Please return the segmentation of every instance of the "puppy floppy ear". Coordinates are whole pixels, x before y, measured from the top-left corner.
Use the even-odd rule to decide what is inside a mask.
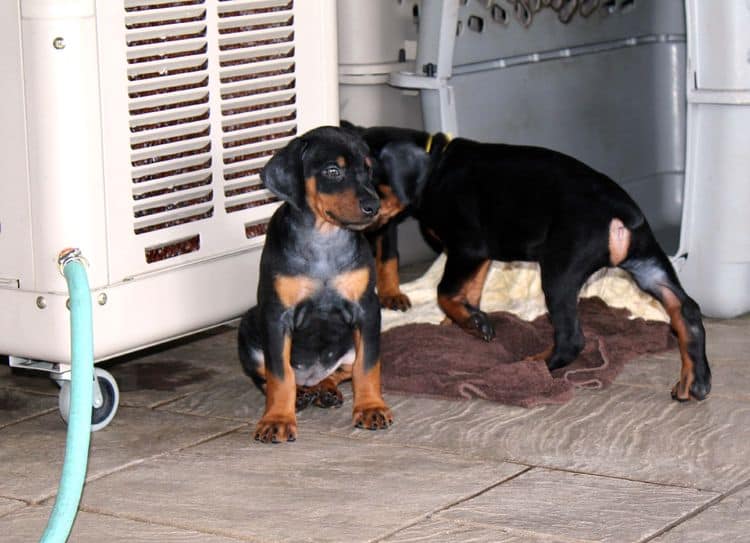
[[[378,161],[386,177],[391,188],[404,206],[413,203],[420,193],[429,172],[430,162],[430,156],[423,148],[411,142],[390,142],[383,147],[378,157]]]
[[[266,188],[280,199],[290,203],[294,208],[301,209],[304,205],[304,177],[302,157],[307,144],[299,137],[292,140],[282,149],[278,150],[266,164],[260,173],[260,177]]]

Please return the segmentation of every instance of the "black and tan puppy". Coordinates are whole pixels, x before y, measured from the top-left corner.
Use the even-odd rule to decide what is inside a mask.
[[[379,347],[380,309],[375,290],[375,273],[372,252],[361,231],[375,221],[381,204],[371,181],[372,170],[367,147],[357,134],[335,127],[320,127],[296,138],[272,157],[260,175],[267,188],[285,202],[271,218],[261,259],[256,307],[251,308],[241,321],[238,340],[240,358],[245,371],[266,395],[265,413],[255,428],[255,439],[264,442],[295,441],[297,433],[295,410],[313,402],[322,407],[340,406],[343,398],[337,387],[339,382],[352,378],[354,396],[353,421],[356,426],[372,429],[387,428],[394,420],[381,395]]]
[[[412,215],[408,202],[414,201],[415,186],[396,183],[392,184],[380,161],[374,161],[373,168],[376,188],[381,200],[381,208],[376,221],[366,229],[365,234],[371,244],[375,257],[377,276],[376,284],[378,296],[382,307],[394,310],[407,311],[411,306],[411,300],[400,290],[398,239],[398,226],[403,220]],[[341,126],[367,136],[369,145],[373,154],[378,155],[386,144],[395,141],[410,142],[423,149],[428,148],[431,141],[430,135],[422,131],[388,127],[368,129],[354,125],[347,121],[342,121]]]
[[[675,400],[704,399],[711,389],[711,375],[705,351],[705,333],[698,304],[685,293],[667,256],[658,244],[642,212],[622,188],[606,176],[571,157],[543,148],[481,143],[461,138],[450,141],[440,133],[433,137],[410,130],[376,127],[359,130],[373,151],[380,175],[379,184],[388,184],[392,193],[405,196],[399,206],[409,206],[419,221],[423,233],[433,246],[443,248],[447,255],[444,274],[438,286],[438,303],[447,316],[458,325],[488,341],[496,334],[486,314],[478,308],[490,261],[534,261],[540,264],[542,285],[554,333],[553,347],[541,355],[551,370],[566,366],[582,351],[584,340],[577,314],[577,297],[580,289],[592,272],[611,265],[628,271],[640,287],[660,301],[667,311],[679,342],[682,364],[680,379],[671,392]]]

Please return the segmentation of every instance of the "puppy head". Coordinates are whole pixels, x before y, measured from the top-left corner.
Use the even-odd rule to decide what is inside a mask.
[[[380,201],[372,181],[372,164],[367,146],[360,136],[347,129],[335,127],[321,127],[310,131],[295,139],[274,155],[261,172],[261,179],[269,190],[298,210],[310,210],[315,216],[318,225],[332,225],[357,230],[364,229],[376,220],[380,207]]]
[[[429,173],[430,156],[423,147],[409,141],[389,142],[383,146],[377,158],[377,165],[375,173],[376,186],[381,199],[381,212],[378,218],[378,226],[384,224],[400,213],[410,205],[414,204]]]

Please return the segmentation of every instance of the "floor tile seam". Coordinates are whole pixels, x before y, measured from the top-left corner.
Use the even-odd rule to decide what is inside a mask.
[[[148,462],[169,456],[220,438],[235,432],[247,425],[241,425],[236,427],[220,432],[211,435],[194,442],[165,451],[160,452],[122,464],[87,477],[84,482],[84,489],[86,484],[90,484],[115,474],[119,473]],[[41,505],[57,496],[58,487],[54,492],[48,493],[41,496],[30,501],[30,505]]]
[[[1,519],[16,513],[22,510],[30,507],[34,507],[34,505],[30,503],[26,500],[20,500],[16,498],[10,498],[2,496],[3,498],[14,501],[14,502],[18,502],[18,505],[13,507],[4,513],[0,513],[0,519]]]
[[[552,543],[599,543],[595,540],[591,540],[578,538],[573,538],[556,534],[523,529],[515,527],[502,525],[500,529],[504,530],[512,535],[525,536],[533,536],[539,539],[548,540]],[[476,520],[456,519],[450,519],[439,517],[444,521],[466,526],[477,526],[490,529],[497,529],[498,525]]]
[[[58,392],[49,392],[41,391],[37,389],[28,387],[23,385],[3,384],[0,385],[0,389],[10,391],[23,392],[31,395],[43,397],[50,397],[52,398],[60,396]]]
[[[750,402],[750,397],[740,397],[713,391],[715,392],[710,393],[707,399],[702,401],[709,401],[714,398],[718,398],[746,403]],[[623,382],[619,382],[615,381],[613,385],[635,388],[641,390],[663,390],[663,387],[659,385],[653,385]]]
[[[402,531],[412,527],[424,521],[429,520],[455,506],[475,498],[503,484],[516,478],[532,469],[534,469],[528,466],[518,472],[502,478],[494,483],[489,485],[478,491],[457,499],[452,502],[445,505],[439,506],[421,515],[417,518],[407,522],[401,526],[391,530],[385,534],[368,541],[368,543],[378,543]]]
[[[629,477],[588,470],[567,468],[549,464],[531,461],[527,458],[510,456],[500,458],[488,456],[473,451],[460,452],[455,450],[408,443],[372,443],[376,445],[401,448],[407,447],[411,449],[439,453],[471,460],[494,463],[503,463],[521,466],[575,474],[585,475],[665,487],[670,488],[691,490],[721,494],[727,490],[720,488],[711,488],[686,484],[667,483],[659,481]],[[362,442],[362,438],[338,433],[334,431],[321,431],[316,431],[319,435],[339,437]]]
[[[456,450],[409,443],[372,442],[371,446],[379,446],[389,448],[406,448],[419,451],[438,453],[467,460],[498,464],[499,463],[517,465],[526,468],[539,467],[533,463],[504,459],[499,459],[495,457],[483,456],[469,451],[465,452],[456,451]],[[336,432],[337,431],[316,430],[315,433],[323,437],[336,437],[345,439],[360,443],[364,442],[364,438]]]
[[[513,463],[527,465],[531,466],[536,469],[543,469],[547,470],[578,475],[583,475],[627,482],[644,484],[661,487],[682,490],[692,490],[692,491],[709,493],[717,495],[721,495],[725,490],[713,488],[705,488],[683,484],[667,483],[659,481],[640,479],[624,476],[603,473],[578,469],[568,468],[543,464],[536,464],[519,460],[507,461]]]
[[[237,534],[224,532],[220,530],[209,530],[175,522],[161,522],[145,516],[119,513],[94,507],[90,507],[81,505],[79,510],[86,513],[98,515],[116,519],[130,521],[152,526],[157,526],[182,530],[202,534],[230,539],[246,543],[269,543],[269,539],[261,539],[251,536],[237,536]]]
[[[702,513],[721,503],[721,502],[744,489],[750,487],[750,478],[736,485],[727,491],[722,493],[691,511],[663,528],[657,532],[639,541],[638,543],[646,543],[653,540],[658,537],[665,534],[684,523],[698,516]]]
[[[49,408],[46,409],[10,422],[5,424],[0,425],[0,431],[22,423],[54,413],[59,412],[59,408]]]

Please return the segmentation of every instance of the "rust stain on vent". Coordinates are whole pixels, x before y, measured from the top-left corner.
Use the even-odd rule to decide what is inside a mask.
[[[196,235],[188,238],[171,242],[166,244],[155,246],[145,249],[145,257],[147,263],[152,263],[179,256],[180,255],[198,251],[200,248],[200,236]]]
[[[157,72],[153,72],[130,75],[128,76],[128,80],[135,81],[160,77],[172,76],[187,73],[206,70],[208,66],[208,59],[199,64],[191,66],[187,66],[171,69],[163,69]]]
[[[296,128],[292,128],[281,132],[268,133],[256,136],[249,137],[228,141],[224,143],[224,148],[230,148],[279,139],[290,137],[296,134]]]
[[[134,212],[134,217],[138,218],[155,214],[179,209],[211,201],[213,194],[210,190],[206,195],[185,200],[139,210]]]
[[[133,178],[132,181],[137,184],[144,182],[183,174],[196,171],[210,168],[211,164],[211,158],[202,163],[175,169],[158,172],[151,174]]]
[[[204,87],[208,86],[208,77],[206,77],[197,82],[158,88],[147,90],[142,90],[131,92],[127,95],[132,99],[141,98],[166,93],[174,93],[187,90]]]
[[[245,227],[245,234],[248,239],[251,239],[255,237],[261,236],[266,234],[268,226],[268,222],[264,222],[260,223],[256,223],[248,224]]]
[[[207,29],[204,25],[199,31],[194,32],[172,35],[167,35],[149,38],[127,40],[127,46],[140,46],[181,40],[185,40],[205,37]]]
[[[152,130],[181,124],[185,124],[208,119],[209,117],[209,112],[208,110],[198,115],[190,117],[181,118],[149,124],[134,126],[130,128],[131,132],[138,132],[146,130]]]
[[[205,20],[206,12],[205,10],[196,15],[179,18],[147,21],[136,23],[130,23],[125,25],[126,29],[130,30],[148,28],[171,25],[181,24]]]
[[[232,92],[222,93],[222,98],[226,100],[261,94],[270,93],[278,91],[289,90],[295,88],[296,80],[292,79],[288,84],[257,88],[253,89],[240,90]]]
[[[209,218],[213,216],[213,206],[209,209],[202,213],[177,219],[172,219],[164,222],[138,228],[134,228],[134,232],[137,234],[142,234],[162,229],[176,226]]]
[[[131,163],[134,167],[143,166],[185,157],[202,154],[209,152],[211,147],[210,142],[208,142],[202,147],[190,150],[186,150],[178,153],[169,154],[165,154],[133,161]]]
[[[165,194],[177,192],[199,187],[201,186],[210,185],[212,180],[212,175],[210,174],[203,179],[191,183],[181,184],[165,187],[142,193],[133,195],[133,199],[137,201],[138,200],[159,196]]]
[[[236,196],[238,195],[256,191],[264,188],[262,183],[258,183],[256,184],[225,190],[225,196],[228,197]]]
[[[264,78],[295,73],[295,65],[293,62],[287,69],[279,70],[272,70],[249,73],[241,73],[236,75],[223,77],[220,78],[221,83],[229,83]]]
[[[262,103],[245,106],[239,106],[225,109],[221,112],[226,116],[233,115],[238,115],[236,114],[251,112],[294,104],[296,100],[296,96],[293,96],[288,99]]]
[[[223,130],[227,132],[235,131],[247,128],[272,124],[280,123],[296,119],[296,111],[295,111],[288,114],[288,115],[264,119],[260,119],[237,124],[226,125]]]
[[[260,62],[290,58],[294,56],[295,51],[292,47],[289,51],[282,53],[263,55],[250,58],[245,58],[223,61],[220,62],[220,66],[225,67],[229,67]]]
[[[225,44],[220,46],[220,51],[225,51],[243,48],[253,47],[265,45],[270,45],[291,42],[294,40],[294,32],[290,30],[290,33],[282,37],[276,38],[259,39],[247,41]]]
[[[271,203],[278,201],[277,197],[270,197],[268,198],[262,199],[226,207],[226,212],[230,213],[263,205]]]
[[[242,33],[270,29],[292,26],[294,22],[294,17],[291,16],[285,20],[274,22],[256,24],[242,25],[234,27],[226,27],[218,30],[221,35],[233,33]]]
[[[266,7],[264,8],[254,8],[231,11],[227,11],[219,14],[220,18],[245,16],[247,15],[267,13],[288,10],[293,7],[293,1],[290,1],[283,5]]]
[[[136,143],[131,144],[131,148],[134,150],[183,141],[203,137],[210,135],[210,125],[203,130],[186,134],[177,135],[169,137]]]
[[[243,177],[255,175],[259,174],[262,168],[254,168],[246,170],[238,171],[231,173],[225,173],[224,178],[227,180],[232,180],[237,179]]]
[[[160,60],[164,60],[196,55],[201,54],[205,54],[207,51],[207,46],[205,43],[204,45],[194,50],[176,51],[169,53],[154,54],[146,56],[130,58],[127,62],[130,64],[135,64],[147,62],[152,62]]]
[[[155,2],[150,4],[130,6],[125,7],[125,12],[137,12],[158,9],[162,9],[174,7],[179,7],[203,4],[205,0],[180,0],[178,1],[167,1],[160,3]]]
[[[179,108],[208,103],[208,94],[196,99],[155,106],[139,108],[130,110],[131,115],[138,115],[150,113],[158,111],[162,111]]]

